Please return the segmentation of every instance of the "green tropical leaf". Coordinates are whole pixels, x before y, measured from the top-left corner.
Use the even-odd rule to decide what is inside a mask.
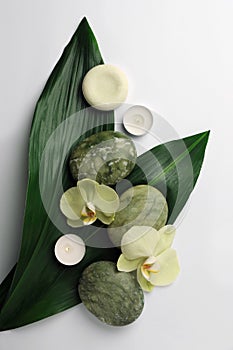
[[[8,293],[9,289],[11,285],[14,274],[15,273],[16,265],[15,265],[9,273],[2,283],[0,287],[0,306],[2,309],[2,305],[3,306]]]
[[[82,95],[81,85],[84,75],[94,66],[103,63],[96,40],[85,18],[84,18],[65,50],[61,58],[52,73],[37,104],[31,129],[29,153],[29,175],[22,244],[18,263],[15,272],[11,272],[0,288],[0,301],[6,301],[1,305],[0,322],[0,330],[15,328],[49,316],[66,309],[80,302],[77,290],[77,283],[80,275],[84,268],[94,261],[101,260],[113,260],[116,254],[115,249],[105,249],[88,247],[86,257],[77,267],[67,268],[56,261],[53,251],[55,243],[64,231],[65,223],[59,230],[50,219],[58,217],[62,220],[58,206],[59,200],[63,190],[61,182],[66,190],[71,184],[71,180],[67,174],[66,167],[66,161],[72,142],[79,141],[91,134],[104,130],[114,130],[114,112],[102,112],[90,108],[86,110],[87,105]],[[43,192],[49,208],[42,197]]]
[[[59,209],[59,201],[62,194],[69,187],[74,186],[67,170],[67,160],[71,150],[77,142],[81,142],[83,138],[100,131],[114,129],[114,112],[103,112],[88,108],[81,91],[81,83],[86,72],[94,66],[103,63],[95,38],[85,18],[84,18],[71,40],[53,71],[37,104],[34,117],[30,136],[29,159],[29,175],[22,244],[18,264],[13,268],[0,287],[0,331],[19,327],[53,315],[78,304],[80,300],[77,289],[78,280],[83,270],[94,261],[103,260],[109,260],[116,261],[119,255],[119,250],[112,248],[103,248],[110,247],[110,243],[104,241],[107,237],[106,228],[101,225],[93,225],[73,231],[79,234],[89,244],[85,258],[77,266],[69,267],[61,265],[54,256],[54,244],[63,233],[72,233],[72,229],[68,228],[64,218]],[[208,137],[208,132],[170,142],[156,147],[139,157],[135,168],[128,178],[133,185],[148,183],[160,189],[166,197],[169,205],[169,222],[173,222],[180,213],[195,185],[201,169]],[[94,245],[90,239],[94,237]]]
[[[200,172],[204,158],[205,151],[209,136],[209,131],[208,131],[185,138],[172,141],[157,146],[139,157],[137,161],[137,165],[127,179],[135,185],[139,184],[148,183],[161,191],[165,196],[167,200],[169,209],[169,214],[168,223],[174,223],[187,201],[194,188]]]

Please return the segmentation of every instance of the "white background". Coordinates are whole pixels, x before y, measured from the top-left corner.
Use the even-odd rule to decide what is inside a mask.
[[[106,62],[119,65],[128,75],[130,86],[128,102],[143,104],[155,110],[170,122],[182,137],[206,130],[211,129],[211,135],[203,169],[190,203],[189,210],[178,230],[174,245],[179,255],[182,271],[177,281],[171,286],[154,290],[150,295],[146,295],[146,305],[142,316],[132,325],[122,328],[108,327],[94,319],[81,305],[43,321],[14,331],[0,334],[0,350],[16,349],[20,350],[61,349],[116,349],[203,350],[233,350],[233,309],[232,300],[233,290],[232,171],[233,63],[232,35],[233,31],[233,0],[227,0],[137,0],[91,0],[34,0],[2,1],[0,15],[1,30],[0,83],[1,92],[0,173],[0,281],[16,261],[19,250],[26,185],[28,136],[34,106],[55,63],[83,16],[87,17],[96,35]]]

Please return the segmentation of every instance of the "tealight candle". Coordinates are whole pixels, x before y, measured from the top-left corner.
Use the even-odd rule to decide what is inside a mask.
[[[55,255],[58,261],[63,264],[71,266],[76,264],[80,262],[83,258],[85,254],[86,248],[85,249],[85,244],[81,238],[80,237],[73,234],[68,234],[59,238],[55,246]]]
[[[129,133],[134,135],[136,136],[140,136],[146,134],[153,124],[153,116],[150,110],[143,106],[138,105],[130,107],[124,114],[123,123],[125,128]]]

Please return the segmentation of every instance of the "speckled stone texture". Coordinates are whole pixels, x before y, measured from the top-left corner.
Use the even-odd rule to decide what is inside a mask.
[[[111,131],[105,131],[92,135],[79,144],[73,151],[70,158],[70,168],[72,176],[75,180],[79,180],[83,178],[90,178],[100,183],[108,185],[113,185],[130,174],[134,167],[137,157],[136,149],[132,140],[123,133]]]
[[[137,185],[139,186],[132,187],[122,194],[120,198],[120,206],[118,210],[115,215],[115,218],[112,224],[108,227],[108,231],[109,237],[115,246],[120,246],[123,235],[133,226],[149,226],[153,227],[158,230],[166,224],[168,215],[168,208],[166,200],[162,193],[153,187],[148,185]]]
[[[101,261],[92,264],[85,269],[79,283],[79,287],[78,288],[80,297],[87,309],[101,321],[112,326],[122,326],[127,325],[135,321],[140,315],[144,306],[144,294],[136,279],[134,273],[119,272],[113,262],[105,261]]]

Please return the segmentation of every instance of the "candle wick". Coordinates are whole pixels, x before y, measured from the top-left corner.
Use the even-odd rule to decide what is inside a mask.
[[[136,124],[140,125],[144,124],[144,120],[143,116],[139,115],[137,115],[136,114],[135,119]]]
[[[70,248],[68,247],[66,247],[65,250],[67,252],[69,252]]]

